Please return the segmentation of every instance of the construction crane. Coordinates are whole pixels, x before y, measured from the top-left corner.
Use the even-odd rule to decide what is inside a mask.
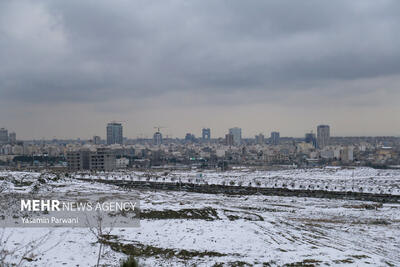
[[[157,132],[160,132],[160,129],[165,128],[167,127],[159,126],[155,126],[152,128],[157,129]]]
[[[113,121],[110,122],[112,123],[126,123],[126,121],[117,121],[113,120]]]

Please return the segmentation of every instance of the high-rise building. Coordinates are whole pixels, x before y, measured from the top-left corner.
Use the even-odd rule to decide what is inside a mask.
[[[205,140],[210,140],[211,138],[211,133],[210,128],[203,128],[202,131],[202,139]]]
[[[123,144],[123,131],[122,124],[120,123],[112,122],[107,124],[107,145],[116,144]]]
[[[306,133],[305,136],[305,142],[311,144],[315,147],[317,147],[317,142],[315,134],[311,132],[312,133]]]
[[[16,134],[15,132],[11,132],[10,134],[9,132],[9,143],[11,144],[15,144],[16,142]]]
[[[354,160],[354,148],[351,146],[347,146],[340,150],[340,158],[342,162],[346,163],[350,162]]]
[[[3,144],[8,143],[9,139],[8,132],[8,130],[4,128],[0,128],[0,144]]]
[[[260,133],[260,134],[255,136],[255,138],[256,144],[260,144],[261,145],[265,143],[265,139],[264,135]]]
[[[234,136],[231,134],[226,134],[225,137],[225,143],[227,146],[231,146],[234,145]]]
[[[317,147],[320,149],[324,148],[325,146],[329,145],[330,133],[330,129],[329,125],[319,125],[317,128]]]
[[[273,145],[279,145],[280,139],[280,133],[278,132],[271,132],[270,143]]]
[[[196,142],[196,138],[194,134],[188,133],[187,133],[185,137],[185,141],[188,142]]]
[[[240,145],[241,143],[242,136],[242,132],[241,128],[235,127],[230,129],[229,130],[229,134],[233,135],[233,144],[236,145]]]
[[[156,131],[158,132],[154,133],[153,138],[153,144],[158,146],[162,144],[162,135],[160,131]]]
[[[93,136],[93,140],[92,141],[94,145],[99,145],[101,142],[101,137],[99,136]]]

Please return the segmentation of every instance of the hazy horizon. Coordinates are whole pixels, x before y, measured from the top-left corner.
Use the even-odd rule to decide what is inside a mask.
[[[400,26],[400,2],[363,0],[353,1],[209,1],[166,0],[157,2],[116,0],[78,1],[47,0],[31,1],[0,1],[0,3],[0,126],[17,133],[17,139],[87,139],[95,135],[105,137],[105,125],[112,120],[124,122],[124,136],[130,138],[143,136],[152,137],[154,126],[163,125],[163,135],[182,138],[188,132],[201,136],[201,128],[211,128],[212,137],[223,137],[230,127],[241,127],[245,138],[261,133],[269,137],[270,131],[279,131],[282,136],[301,137],[321,124],[331,125],[331,136],[400,136],[400,37],[398,33]]]
[[[94,136],[100,136],[102,141],[106,141],[106,134],[104,133],[103,135],[101,134],[85,137],[72,137],[68,138],[66,137],[62,138],[55,136],[48,138],[43,137],[41,138],[33,138],[23,139],[19,138],[19,140],[26,141],[38,141],[43,140],[50,141],[54,139],[61,140],[74,140],[78,139],[83,140],[92,140]],[[335,137],[393,137],[400,138],[400,135],[375,135],[377,136],[371,135],[333,135],[329,135],[334,138]],[[126,136],[124,132],[123,137],[129,139],[153,139],[153,133],[148,134],[140,134],[137,136]],[[242,130],[242,139],[254,139],[255,135],[262,134],[264,135],[265,139],[269,139],[271,132],[260,132],[251,136],[252,135],[243,135],[243,128]],[[186,134],[180,136],[176,136],[169,134],[165,130],[163,133],[162,129],[160,132],[163,134],[163,138],[180,139],[184,139]],[[211,128],[211,139],[225,138],[225,134],[227,134],[228,130],[222,135],[214,135]],[[280,138],[304,138],[306,132],[301,136],[296,136],[282,135],[280,132]],[[201,129],[197,132],[186,132],[189,133],[194,134],[196,138],[201,138]],[[315,135],[317,131],[312,130]],[[123,126],[123,131],[125,131],[125,126]],[[312,132],[310,130],[306,133]]]

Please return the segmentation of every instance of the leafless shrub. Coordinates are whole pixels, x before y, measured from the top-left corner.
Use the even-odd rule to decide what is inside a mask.
[[[91,226],[87,218],[87,225],[89,228],[90,233],[94,236],[99,244],[98,258],[97,259],[96,267],[99,267],[100,265],[101,258],[103,257],[103,247],[105,242],[110,235],[113,229],[113,226],[106,228],[103,225],[103,218],[101,214],[97,212],[96,219],[96,224]]]
[[[0,193],[7,191],[9,187],[8,182],[7,184],[4,180],[0,185]]]
[[[22,244],[11,244],[10,240],[13,234],[11,231],[8,235],[3,227],[0,234],[0,266],[5,267],[18,267],[23,266],[24,263],[31,261],[38,256],[46,254],[49,251],[59,245],[62,239],[61,239],[55,244],[49,248],[44,250],[40,250],[41,247],[43,247],[52,235],[52,231],[50,231],[44,235],[38,238],[34,239]]]

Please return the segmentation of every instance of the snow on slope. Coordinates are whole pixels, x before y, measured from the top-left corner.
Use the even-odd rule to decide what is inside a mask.
[[[395,266],[400,265],[400,205],[341,200],[262,196],[233,196],[201,194],[197,193],[144,190],[139,192],[143,217],[139,228],[113,229],[113,244],[128,248],[135,247],[140,251],[138,258],[141,266],[212,266],[216,264],[237,264],[241,262],[256,266],[267,264],[278,266],[299,262],[317,265],[382,266],[391,264]],[[45,254],[35,256],[31,262],[26,262],[26,266],[94,266],[97,260],[98,244],[86,228],[55,228],[51,234],[51,238],[38,249]],[[249,181],[256,179],[290,179],[308,181],[327,179],[333,181],[355,177],[360,180],[389,181],[394,185],[399,177],[399,171],[374,170],[366,168],[351,170],[332,169],[279,171],[273,172],[243,172],[235,171],[224,173],[204,172],[204,179],[219,181],[235,177]],[[68,178],[52,181],[55,175],[35,173],[1,172],[2,182],[9,184],[8,191],[32,191],[40,177],[47,179],[39,189],[56,192],[112,192],[124,194],[124,190],[114,186]],[[4,230],[6,234],[12,233],[8,245],[11,249],[18,243],[22,244],[46,234],[49,229],[31,228],[8,228]],[[112,250],[110,246],[106,246],[106,254],[101,261],[108,266],[117,266],[120,259],[127,256],[123,253]],[[195,179],[197,172],[175,172],[168,175]],[[136,172],[127,174],[114,173],[115,178],[131,178],[126,176],[140,177],[143,173]],[[31,183],[15,183],[12,179]],[[56,244],[55,248],[47,250]]]

